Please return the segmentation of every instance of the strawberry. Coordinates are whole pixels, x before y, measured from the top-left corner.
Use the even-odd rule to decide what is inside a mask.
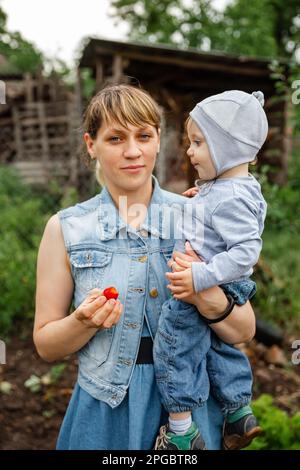
[[[117,299],[119,295],[119,294],[116,288],[114,287],[108,287],[103,291],[103,295],[108,299]]]

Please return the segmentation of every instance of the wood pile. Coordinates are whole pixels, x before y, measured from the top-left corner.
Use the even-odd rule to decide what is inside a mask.
[[[42,77],[33,78],[27,74],[16,85],[16,81],[6,81],[7,95],[7,104],[0,108],[0,164],[10,164],[20,171],[22,178],[26,183],[43,185],[48,183],[50,179],[54,177],[60,179],[62,183],[70,183],[76,185],[77,181],[77,166],[76,148],[78,144],[76,133],[79,121],[79,114],[76,108],[76,101],[73,95],[69,93],[64,85],[54,76],[46,79]]]

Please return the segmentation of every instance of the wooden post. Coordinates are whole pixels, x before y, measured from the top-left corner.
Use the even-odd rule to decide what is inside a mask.
[[[58,77],[56,73],[54,71],[46,82],[49,84],[49,93],[51,98],[50,101],[55,102],[59,100],[58,93],[59,84],[58,81]]]
[[[70,153],[69,158],[69,178],[68,183],[77,188],[78,190],[78,182],[79,178],[78,167],[78,148],[80,147],[79,136],[78,136],[80,120],[80,116],[78,112],[78,106],[76,102],[72,103],[67,103],[68,123],[69,149]]]
[[[22,143],[21,128],[21,124],[18,107],[14,106],[12,108],[13,123],[14,129],[14,135],[16,154],[16,160],[21,161],[22,159]]]
[[[29,73],[25,73],[24,77],[25,81],[26,97],[26,101],[27,103],[31,103],[34,101],[33,90],[33,84],[32,75]]]
[[[97,57],[96,62],[96,91],[98,91],[100,90],[104,80],[104,70],[102,61],[100,61]]]
[[[82,89],[81,72],[79,66],[76,71],[75,94],[74,100],[70,103],[69,102],[67,107],[68,111],[68,121],[69,123],[68,128],[70,148],[70,159],[69,163],[70,173],[69,183],[74,186],[79,190],[79,184],[80,170],[78,166],[80,164],[79,157],[81,143],[80,134],[80,130],[83,111],[82,96]]]
[[[112,79],[114,83],[119,83],[121,80],[123,73],[123,57],[117,54],[113,57],[112,71],[113,73]]]
[[[80,68],[78,67],[76,71],[75,91],[75,104],[76,110],[80,119],[82,115],[82,85]]]
[[[37,101],[43,101],[44,78],[43,77],[41,68],[40,67],[37,73]]]
[[[41,134],[42,156],[42,160],[44,168],[46,181],[47,183],[49,179],[49,146],[47,129],[46,120],[45,110],[45,106],[43,102],[38,102],[37,104],[36,102],[37,108],[39,121],[39,125]]]

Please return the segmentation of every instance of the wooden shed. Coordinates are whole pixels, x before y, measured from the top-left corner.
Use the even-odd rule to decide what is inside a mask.
[[[6,95],[6,104],[0,104],[0,163],[10,165],[19,170],[22,178],[27,183],[46,185],[53,176],[62,181],[76,184],[77,176],[77,163],[74,156],[74,140],[73,136],[75,126],[79,121],[78,111],[74,105],[74,96],[67,89],[56,74],[46,78],[39,74],[33,76],[12,71],[5,63],[2,56],[0,63],[0,80],[5,83]]]
[[[272,178],[280,184],[286,182],[289,147],[287,116],[287,101],[274,99],[276,92],[274,80],[271,78],[270,61],[257,58],[199,51],[195,49],[184,50],[164,45],[148,45],[136,43],[110,41],[91,37],[84,49],[79,64],[79,70],[86,68],[90,69],[95,80],[95,91],[99,90],[105,83],[134,82],[132,78],[137,79],[139,83],[155,97],[164,109],[164,117],[162,147],[156,170],[157,175],[162,185],[173,188],[177,185],[179,190],[193,183],[196,175],[185,154],[186,146],[184,139],[184,122],[189,112],[197,102],[212,94],[216,94],[229,89],[240,89],[247,92],[263,90],[266,100],[265,109],[268,115],[270,129],[267,141],[259,157],[260,162],[269,164],[275,172]]]

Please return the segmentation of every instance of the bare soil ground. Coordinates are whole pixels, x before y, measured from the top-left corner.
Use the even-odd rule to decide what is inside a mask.
[[[73,356],[64,361],[66,366],[59,378],[49,383],[49,374],[54,365],[46,363],[39,358],[34,348],[30,335],[27,333],[27,339],[12,338],[7,347],[7,364],[0,366],[0,390],[2,385],[2,392],[0,391],[0,449],[4,450],[31,449],[54,449],[59,429],[76,380],[77,372],[77,358]],[[300,409],[300,365],[291,365],[291,357],[290,340],[287,340],[283,350],[271,349],[253,341],[248,345],[243,347],[251,362],[254,374],[254,399],[263,393],[269,393],[275,398],[275,402],[279,407],[292,414]],[[39,378],[44,377],[39,391],[34,392],[23,384],[33,375]]]

